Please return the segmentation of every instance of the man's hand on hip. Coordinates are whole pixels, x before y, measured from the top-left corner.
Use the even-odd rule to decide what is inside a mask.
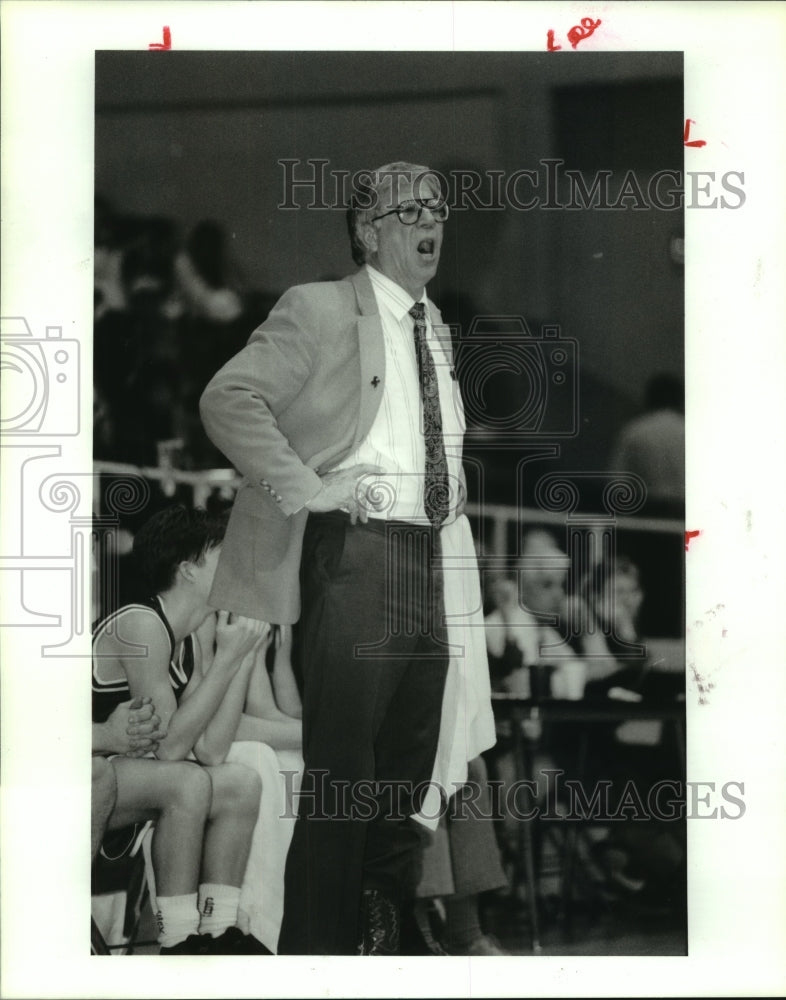
[[[342,509],[350,514],[351,523],[355,524],[359,518],[361,522],[367,522],[369,508],[374,506],[371,500],[367,499],[367,490],[371,483],[364,486],[360,484],[364,476],[385,474],[381,467],[368,464],[358,464],[348,469],[327,473],[321,477],[322,487],[319,493],[305,505],[308,510],[316,513]]]

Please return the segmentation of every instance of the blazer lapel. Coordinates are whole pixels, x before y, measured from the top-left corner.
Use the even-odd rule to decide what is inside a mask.
[[[382,325],[370,279],[365,270],[361,269],[349,279],[355,287],[360,315],[357,324],[361,379],[359,417],[353,448],[358,446],[368,435],[382,399],[385,374],[385,355]]]

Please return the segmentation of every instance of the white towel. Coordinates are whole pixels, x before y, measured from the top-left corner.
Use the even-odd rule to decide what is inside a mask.
[[[303,771],[303,759],[300,751],[286,750],[276,751],[265,744],[253,741],[234,742],[226,760],[244,764],[257,772],[262,780],[262,793],[258,820],[254,831],[249,859],[241,890],[238,925],[243,932],[251,934],[271,951],[276,952],[283,913],[285,864],[294,826]]]
[[[442,707],[439,740],[431,783],[419,813],[414,818],[430,829],[437,829],[443,795],[448,799],[467,778],[467,762],[495,744],[496,740],[487,655],[482,600],[476,554],[470,526],[465,515],[441,528],[441,542],[444,573],[444,602],[449,645],[454,649],[450,658]]]

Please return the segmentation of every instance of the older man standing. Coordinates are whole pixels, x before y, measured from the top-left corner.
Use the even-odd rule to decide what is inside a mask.
[[[463,414],[452,366],[449,335],[424,288],[437,269],[448,210],[433,172],[414,164],[392,162],[371,174],[372,183],[357,192],[348,218],[353,257],[361,270],[346,280],[293,287],[282,298],[245,348],[214,377],[202,397],[201,410],[207,433],[246,478],[235,503],[211,597],[215,606],[279,623],[295,622],[302,609],[304,778],[294,836],[287,863],[285,909],[279,948],[281,953],[394,954],[398,951],[398,902],[410,889],[419,834],[410,817],[419,811],[434,766],[448,658],[439,531],[459,503]]]

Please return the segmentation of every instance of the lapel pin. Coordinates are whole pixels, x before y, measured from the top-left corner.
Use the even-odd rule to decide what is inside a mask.
[[[380,381],[380,379],[376,375],[372,378],[371,383],[371,385],[375,388],[379,385]]]

